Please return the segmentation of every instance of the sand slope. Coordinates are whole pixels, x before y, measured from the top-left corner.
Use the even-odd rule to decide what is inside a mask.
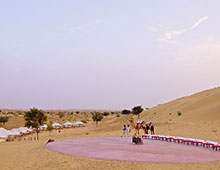
[[[145,119],[150,119],[160,121],[162,122],[171,120],[183,122],[186,121],[194,122],[215,121],[219,121],[220,119],[220,88],[216,88],[214,89],[208,90],[198,93],[195,94],[191,96],[184,97],[162,105],[159,105],[142,113],[142,118]],[[177,112],[182,112],[181,116],[177,116]]]

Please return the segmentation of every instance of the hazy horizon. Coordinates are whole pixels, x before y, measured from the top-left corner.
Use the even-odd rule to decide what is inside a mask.
[[[172,0],[151,2],[142,0],[137,2],[123,0],[104,2],[99,0],[91,1],[72,1],[68,0],[62,1],[55,0],[42,1],[44,0],[34,1],[20,0],[22,1],[0,1],[0,65],[0,108],[13,109],[28,109],[34,107],[49,110],[59,109],[108,110],[120,110],[125,108],[130,109],[134,106],[141,105],[145,108],[154,106],[194,93],[219,86],[220,82],[219,76],[220,72],[220,33],[218,29],[220,25],[219,10],[220,2],[216,0],[206,1],[193,0],[189,2]]]

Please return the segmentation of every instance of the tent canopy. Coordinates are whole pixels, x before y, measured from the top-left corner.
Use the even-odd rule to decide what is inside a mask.
[[[13,129],[9,131],[17,135],[20,135],[20,131],[19,130],[14,128],[15,129]]]
[[[74,126],[77,126],[84,125],[84,123],[80,121],[78,121],[74,123]]]
[[[60,127],[62,126],[58,123],[53,123],[52,126],[52,127],[56,128],[54,127]]]
[[[0,128],[0,138],[7,138],[8,136],[12,136],[16,135],[16,134],[7,130],[3,128]]]
[[[73,126],[73,123],[69,122],[67,122],[63,124],[63,127]]]
[[[32,132],[32,129],[30,129],[26,127],[21,127],[17,129],[22,133],[26,134],[27,133]]]
[[[67,122],[62,125],[73,125],[73,123],[69,122]]]
[[[39,129],[41,130],[46,129],[47,129],[48,126],[45,124],[44,125],[40,125]]]

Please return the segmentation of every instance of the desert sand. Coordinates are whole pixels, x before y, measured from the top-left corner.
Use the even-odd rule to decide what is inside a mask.
[[[82,158],[65,155],[48,150],[45,146],[46,141],[50,138],[49,132],[41,132],[39,141],[16,141],[14,142],[0,143],[0,170],[12,170],[10,169],[20,170],[38,169],[39,170],[68,169],[80,170],[89,169],[137,169],[155,170],[160,169],[166,170],[185,169],[201,170],[210,169],[220,169],[220,161],[205,163],[184,163],[178,164],[156,163],[133,162],[105,160]],[[178,99],[171,102],[159,105],[141,113],[139,120],[152,121],[154,124],[156,134],[168,135],[202,139],[215,141],[220,143],[220,88],[217,88],[208,90],[189,96]],[[123,124],[129,124],[129,120],[133,115],[122,115],[118,118],[115,114],[105,117],[96,128],[95,123],[89,120],[86,127],[67,129],[63,129],[60,134],[56,131],[52,131],[52,138],[58,141],[67,139],[82,138],[105,137],[117,137],[121,136]],[[13,127],[24,126],[23,117],[18,115],[9,119],[8,123],[5,124],[5,128],[9,129]],[[134,120],[138,120],[137,116],[133,116]],[[178,116],[177,112],[181,112],[181,116]],[[131,133],[134,133],[133,128]]]

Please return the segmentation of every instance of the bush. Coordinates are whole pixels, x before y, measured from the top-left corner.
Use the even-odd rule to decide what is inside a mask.
[[[124,109],[123,111],[122,109],[122,114],[130,114],[132,112],[130,110]]]
[[[80,121],[83,123],[87,123],[87,120],[83,119]]]
[[[103,114],[104,116],[108,116],[109,114],[109,112],[104,112]]]
[[[77,111],[76,110],[76,114],[79,114],[81,112]]]
[[[9,117],[5,116],[4,117],[0,117],[0,123],[4,124],[3,125],[7,122],[8,122]]]
[[[182,114],[179,110],[177,113],[178,116],[181,116]]]
[[[59,112],[58,114],[60,119],[62,119],[65,115],[65,113],[63,112]]]

